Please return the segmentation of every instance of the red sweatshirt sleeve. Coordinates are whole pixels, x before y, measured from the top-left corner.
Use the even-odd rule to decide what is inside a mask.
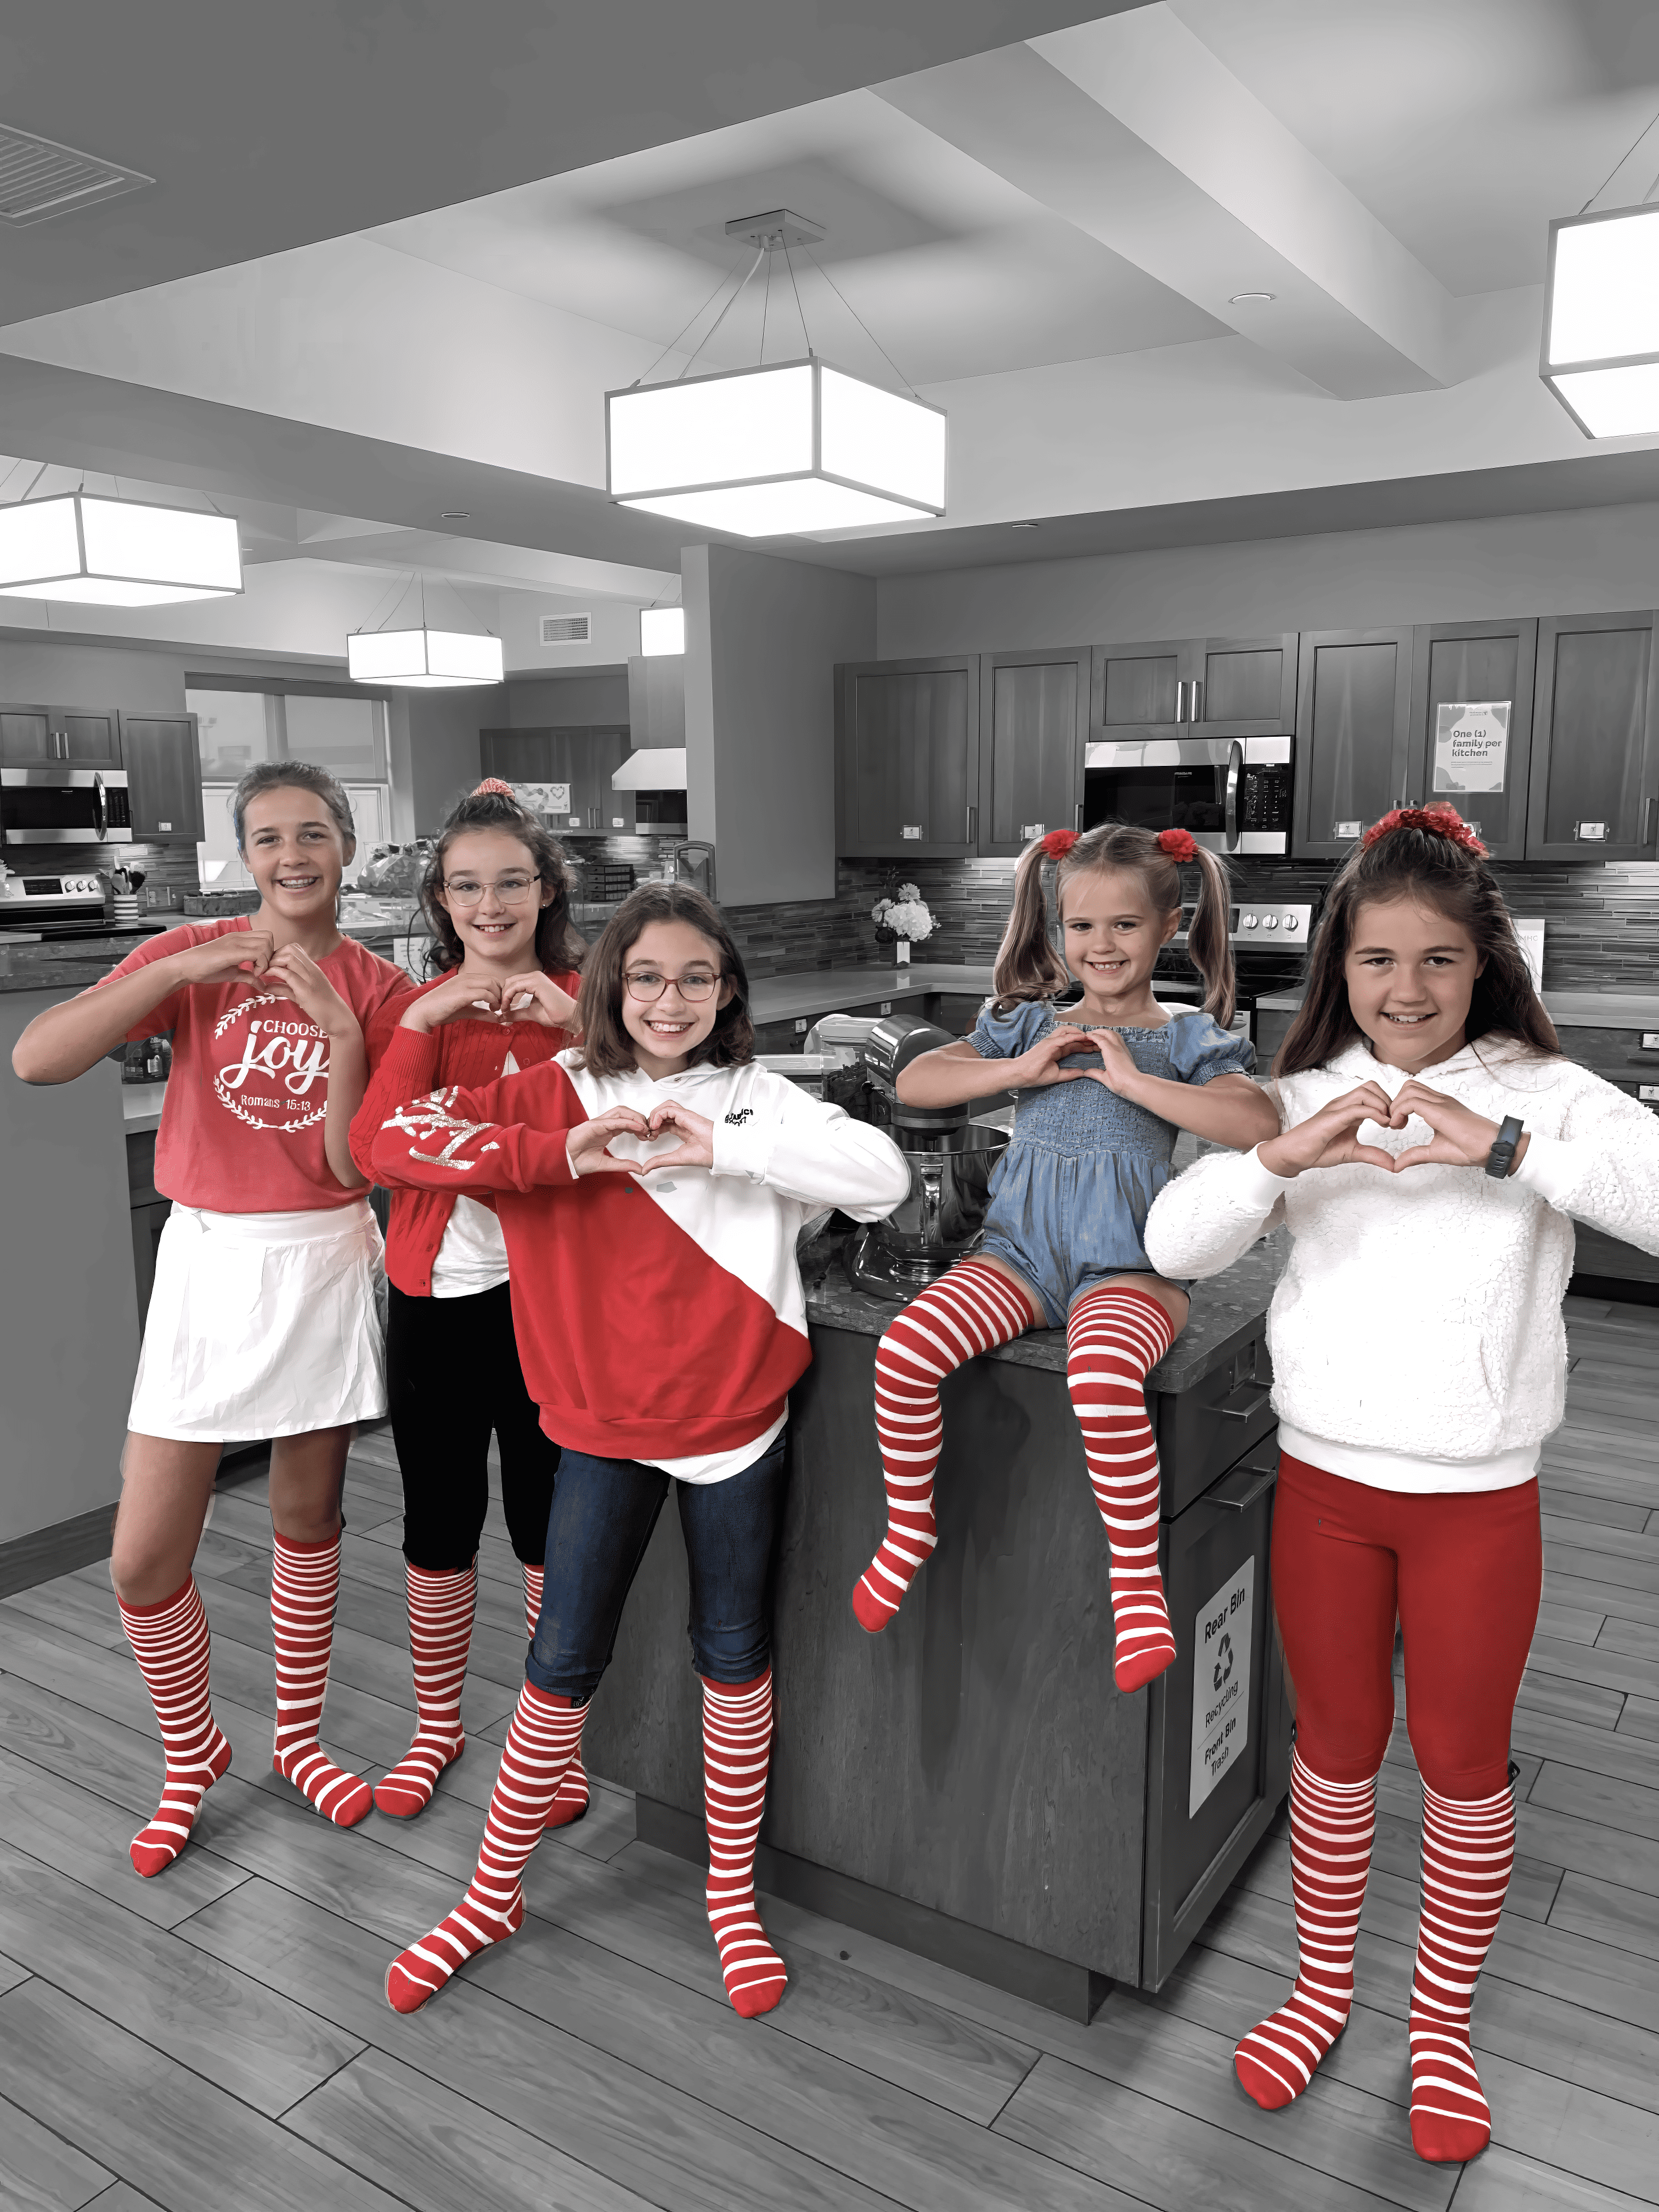
[[[405,1101],[434,1090],[440,1081],[441,1042],[437,1035],[404,1029],[398,1024],[416,993],[406,993],[390,1001],[374,1015],[364,1038],[371,1073],[363,1098],[349,1127],[349,1148],[359,1171],[374,1181],[372,1152],[375,1136],[393,1109]]]
[[[567,1153],[568,1132],[587,1117],[563,1070],[551,1061],[473,1091],[453,1087],[404,1100],[387,1115],[369,1146],[369,1168],[374,1181],[392,1189],[411,1188],[459,1194],[574,1184]]]

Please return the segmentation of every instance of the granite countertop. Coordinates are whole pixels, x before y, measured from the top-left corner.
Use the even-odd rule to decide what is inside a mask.
[[[992,969],[988,966],[916,963],[903,967],[870,964],[781,975],[750,981],[750,1014],[757,1025],[866,1006],[876,1002],[944,992],[983,997],[992,989]]]
[[[131,951],[144,933],[128,933],[102,937],[9,944],[0,938],[0,993],[55,988],[67,994],[89,987]]]
[[[1288,1233],[1280,1230],[1260,1242],[1223,1273],[1194,1285],[1188,1323],[1148,1378],[1148,1389],[1176,1395],[1197,1383],[1210,1370],[1217,1353],[1266,1311],[1289,1254]],[[814,1241],[801,1256],[809,1322],[873,1336],[883,1334],[900,1310],[898,1304],[852,1287],[844,1269],[842,1237],[824,1237]],[[1064,1331],[1033,1331],[987,1355],[993,1359],[1064,1374],[1067,1362]]]
[[[1541,994],[1546,1010],[1559,1026],[1659,1030],[1659,995],[1554,990],[1547,990]],[[1256,1008],[1291,1012],[1302,1006],[1304,993],[1294,991],[1258,997]]]

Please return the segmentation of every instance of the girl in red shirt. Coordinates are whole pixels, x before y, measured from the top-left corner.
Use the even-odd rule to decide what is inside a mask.
[[[340,1826],[354,1825],[370,1808],[368,1786],[331,1763],[318,1745],[338,1579],[343,1478],[354,1424],[385,1413],[384,1359],[374,1305],[381,1242],[348,1139],[367,1074],[362,1027],[408,981],[400,970],[341,935],[334,917],[342,875],[356,848],[345,794],[323,769],[291,762],[252,769],[232,800],[238,846],[262,896],[253,915],[185,926],[145,942],[89,991],[46,1011],[26,1029],[13,1054],[15,1072],[31,1083],[72,1080],[122,1042],[172,1031],[174,1057],[156,1144],[155,1184],[174,1203],[160,1244],[130,1419],[111,1565],[123,1623],[155,1704],[167,1761],[161,1806],[130,1848],[138,1873],[153,1876],[171,1863],[186,1843],[206,1790],[228,1767],[232,1752],[210,1709],[208,1621],[191,1571],[225,1443],[271,1438],[272,1600],[277,1712],[273,1765]]]
[[[404,1498],[404,1547],[418,1727],[410,1751],[374,1790],[380,1811],[410,1818],[429,1802],[439,1775],[465,1748],[459,1707],[475,1613],[477,1552],[489,1500],[487,1455],[492,1430],[499,1442],[503,1510],[524,1577],[528,1638],[540,1610],[547,1524],[561,1449],[544,1431],[521,1372],[511,1311],[507,1246],[492,1203],[465,1194],[401,1188],[392,1193],[387,1243],[389,1396]],[[574,999],[585,945],[570,927],[567,872],[561,848],[504,785],[489,778],[451,814],[421,887],[433,933],[437,979],[383,1007],[368,1030],[370,1082],[351,1130],[354,1158],[372,1176],[370,1149],[381,1125],[405,1099],[451,1084],[476,1088],[545,1061],[576,1039]],[[579,1760],[565,1773],[549,1826],[581,1818],[589,1797]]]

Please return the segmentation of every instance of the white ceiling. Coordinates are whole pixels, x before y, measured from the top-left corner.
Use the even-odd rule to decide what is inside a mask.
[[[430,0],[421,21],[295,0],[292,58],[274,56],[269,21],[165,0],[179,35],[216,23],[196,108],[119,100],[106,71],[153,70],[106,0],[112,37],[82,119],[26,97],[8,113],[157,173],[157,192],[0,240],[0,270],[28,313],[0,330],[0,420],[27,453],[204,489],[242,514],[252,561],[381,574],[400,563],[488,590],[639,601],[661,595],[685,531],[611,507],[603,489],[602,392],[643,374],[748,252],[724,236],[728,219],[783,204],[824,225],[824,246],[752,283],[698,362],[731,368],[769,357],[814,347],[862,374],[908,380],[951,413],[951,506],[943,521],[781,550],[875,573],[1285,527],[1285,517],[1471,513],[1650,495],[1651,470],[1608,458],[1659,441],[1586,444],[1535,375],[1545,227],[1616,173],[1601,205],[1640,198],[1659,166],[1659,128],[1623,159],[1659,109],[1659,7],[1651,0],[1173,0],[1120,9],[1031,0],[848,0],[832,38],[811,0],[568,9],[555,42],[530,0]],[[35,78],[68,66],[67,10],[20,0]],[[246,104],[243,149],[225,118]]]

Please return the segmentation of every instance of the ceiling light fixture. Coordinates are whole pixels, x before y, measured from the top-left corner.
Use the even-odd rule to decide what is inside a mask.
[[[417,627],[363,629],[347,637],[348,672],[351,681],[414,689],[459,688],[496,684],[505,680],[502,641],[492,633],[434,629],[426,620],[425,579],[421,579],[421,622]],[[392,607],[395,616],[416,580],[412,574]],[[452,594],[465,611],[465,604],[451,585]]]
[[[685,650],[684,612],[682,605],[645,608],[641,611],[641,653],[645,657],[682,655]]]
[[[1230,296],[1229,304],[1262,303],[1272,303],[1277,295],[1267,290],[1244,290]]]
[[[850,374],[818,357],[806,332],[788,249],[822,240],[822,228],[783,210],[727,223],[726,234],[756,245],[757,257],[675,380],[652,386],[642,382],[606,394],[607,486],[613,502],[744,537],[799,535],[942,515],[945,502],[946,417],[908,386],[903,395]],[[805,356],[766,364],[763,314],[760,363],[751,368],[691,377],[689,370],[764,260],[769,302],[772,255],[783,251],[806,348]],[[696,323],[729,281],[728,277],[692,319]]]
[[[1656,125],[1656,115],[1577,216],[1556,219],[1549,224],[1540,375],[1584,434],[1592,438],[1659,433],[1659,206],[1650,206],[1658,174],[1638,204],[1592,213],[1591,207]]]
[[[143,607],[238,595],[244,590],[237,520],[233,516],[92,495],[80,491],[0,506],[0,595],[113,606]]]

